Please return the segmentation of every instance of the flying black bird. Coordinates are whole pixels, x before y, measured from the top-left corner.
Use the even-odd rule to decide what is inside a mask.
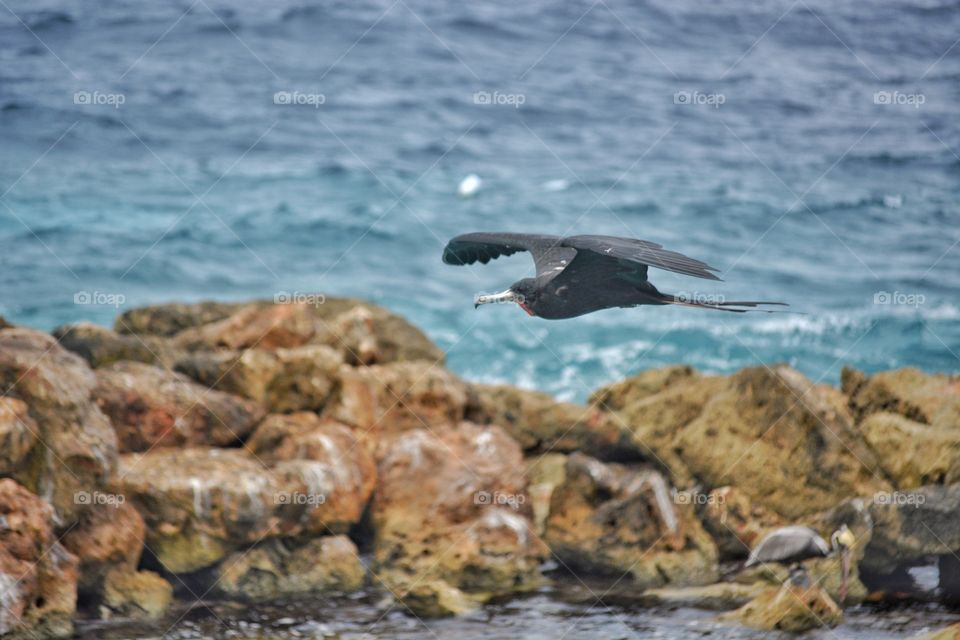
[[[523,251],[531,252],[536,268],[536,277],[519,280],[502,293],[475,297],[475,306],[497,302],[516,302],[530,315],[550,319],[571,318],[607,308],[670,304],[737,312],[744,312],[760,305],[786,305],[780,302],[744,301],[716,301],[695,296],[677,296],[661,293],[647,279],[648,266],[700,278],[721,280],[706,263],[663,248],[658,244],[648,241],[610,236],[586,235],[566,237],[532,234],[498,233],[470,233],[457,236],[449,241],[443,252],[443,261],[448,264],[463,265],[480,261],[484,264],[497,257]]]

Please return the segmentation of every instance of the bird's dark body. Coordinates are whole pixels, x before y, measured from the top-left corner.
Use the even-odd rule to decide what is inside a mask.
[[[588,235],[564,237],[533,234],[493,233],[471,233],[454,237],[444,249],[443,261],[449,264],[464,265],[476,262],[486,263],[500,256],[527,250],[533,256],[536,268],[536,277],[519,280],[505,292],[496,296],[480,296],[490,301],[513,300],[531,315],[547,319],[567,319],[609,308],[672,304],[741,312],[759,305],[784,303],[748,301],[707,303],[681,299],[659,292],[646,276],[649,266],[704,279],[719,280],[712,267],[703,262],[669,250],[649,241],[610,236]]]

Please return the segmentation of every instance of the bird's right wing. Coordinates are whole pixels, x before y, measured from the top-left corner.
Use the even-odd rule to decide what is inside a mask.
[[[501,256],[508,256],[521,251],[529,251],[534,260],[538,277],[547,274],[559,274],[573,259],[577,253],[576,249],[563,245],[563,239],[558,236],[533,234],[503,233],[488,233],[481,232],[460,235],[450,240],[444,250],[442,259],[446,264],[459,265],[473,264],[478,261],[484,264]]]
[[[644,240],[597,235],[581,235],[563,238],[563,246],[571,247],[579,251],[589,251],[604,257],[646,265],[682,274],[706,279],[721,280],[712,271],[718,270],[701,261],[691,258],[680,253],[664,249],[662,245]]]

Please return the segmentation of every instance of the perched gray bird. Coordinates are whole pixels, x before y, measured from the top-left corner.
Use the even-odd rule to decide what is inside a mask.
[[[536,277],[521,279],[499,294],[476,296],[475,306],[497,302],[515,302],[530,315],[550,319],[572,318],[606,308],[669,304],[738,312],[744,312],[760,305],[786,305],[781,302],[741,301],[705,301],[692,297],[676,296],[659,292],[647,279],[648,267],[654,267],[685,275],[712,280],[721,280],[713,272],[717,270],[703,262],[663,248],[658,244],[648,241],[610,236],[584,235],[566,237],[532,234],[500,233],[469,233],[452,238],[444,249],[443,260],[446,264],[465,265],[479,261],[485,264],[492,259],[522,251],[531,252],[536,268]]]
[[[812,528],[805,526],[788,526],[777,529],[765,536],[751,552],[744,566],[749,567],[764,563],[778,563],[791,565],[791,579],[796,582],[805,579],[805,572],[801,571],[798,563],[807,559],[827,556],[838,553],[841,555],[843,573],[839,595],[841,602],[845,599],[849,574],[849,551],[856,540],[847,525],[843,525],[832,534],[830,545]]]

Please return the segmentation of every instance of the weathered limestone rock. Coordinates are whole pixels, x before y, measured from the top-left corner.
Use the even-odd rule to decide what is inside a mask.
[[[26,403],[18,399],[4,396],[0,398],[0,473],[14,476],[22,474],[25,470],[31,450],[38,441],[39,427],[36,422],[29,414],[28,407]]]
[[[10,478],[2,478],[0,482],[0,580],[0,634],[5,638],[42,638],[71,636],[73,629],[72,619],[76,605],[78,570],[76,557],[71,554],[58,542],[54,529],[54,511],[48,504]]]
[[[360,519],[376,485],[376,462],[347,426],[321,419],[315,413],[299,412],[294,414],[270,415],[259,427],[245,446],[260,460],[272,466],[275,473],[303,496],[323,496],[323,503],[308,513],[309,522],[305,523],[308,531],[324,533],[345,531]]]
[[[355,368],[343,365],[340,370],[340,388],[336,398],[328,404],[324,414],[332,419],[351,426],[357,431],[359,437],[372,447],[385,435],[407,430],[457,425],[464,417],[468,396],[468,388],[465,383],[441,366],[425,361],[415,361]]]
[[[97,404],[110,419],[117,432],[121,451],[126,452],[144,451],[157,447],[176,447],[192,445],[230,446],[236,444],[249,435],[264,415],[263,409],[255,402],[200,386],[182,375],[154,366],[133,362],[119,362],[97,370],[97,385],[93,393]]]
[[[417,429],[385,436],[379,450],[378,484],[372,509],[372,521],[376,532],[374,553],[377,575],[402,601],[427,616],[450,613],[494,595],[530,589],[540,583],[538,567],[548,551],[531,527],[521,452],[518,445],[499,427],[463,423],[456,427],[433,430]]]
[[[131,572],[135,570],[140,559],[145,537],[145,526],[143,518],[133,506],[126,502],[114,501],[110,504],[98,504],[91,507],[83,516],[78,524],[67,532],[62,541],[65,547],[80,559],[80,579],[79,586],[81,593],[92,594],[101,591],[104,576],[112,570]]]
[[[171,337],[186,329],[222,320],[248,303],[228,303],[208,301],[190,304],[173,303],[149,306],[127,310],[117,318],[114,329],[119,333],[126,334],[153,335]]]
[[[344,535],[315,538],[300,546],[287,543],[280,539],[271,539],[249,550],[236,553],[226,558],[217,569],[216,587],[224,596],[251,601],[267,601],[289,596],[296,596],[325,591],[349,592],[359,589],[364,583],[365,573],[354,544]]]
[[[862,566],[873,572],[881,574],[891,573],[900,565],[909,563],[924,557],[960,553],[960,483],[948,487],[938,486],[921,487],[915,490],[876,494],[869,508],[873,524],[872,536],[866,548]]]
[[[786,583],[782,587],[766,590],[741,608],[723,615],[722,619],[733,620],[755,628],[771,631],[801,632],[823,627],[834,627],[842,621],[842,611],[825,591],[814,586],[805,588]]]
[[[87,322],[79,322],[58,327],[51,333],[64,348],[81,356],[92,368],[98,368],[120,361],[134,361],[166,367],[172,366],[180,354],[167,340],[154,336],[141,336],[117,333],[107,328]]]
[[[305,345],[293,348],[280,348],[270,351],[251,349],[240,351],[202,351],[189,354],[176,362],[175,369],[206,386],[254,400],[275,412],[323,409],[335,387],[342,359],[338,353],[325,345]]]
[[[207,448],[157,449],[144,454],[126,454],[120,457],[116,490],[137,507],[147,522],[146,547],[168,571],[175,573],[194,571],[215,564],[232,552],[271,537],[310,535],[344,531],[361,517],[368,494],[366,488],[370,481],[362,472],[364,451],[357,446],[349,456],[345,438],[326,431],[331,450],[329,462],[301,459],[262,459],[245,450]]]
[[[135,571],[120,569],[114,569],[107,573],[104,579],[104,591],[99,608],[100,618],[107,619],[115,617],[153,620],[162,617],[173,603],[173,586],[158,574],[150,571]]]
[[[550,507],[553,491],[564,482],[566,475],[566,469],[567,455],[558,453],[549,453],[526,459],[526,463],[528,482],[527,493],[530,498],[534,524],[537,535],[543,536],[545,530],[546,520],[549,515]]]
[[[960,482],[960,420],[947,424],[940,422],[933,425],[914,421],[895,413],[879,412],[872,413],[861,421],[859,428],[866,442],[876,454],[883,470],[898,489],[911,489],[932,484],[952,484]]]
[[[651,447],[673,472],[675,482],[681,486],[700,484],[707,490],[727,485],[737,486],[754,502],[792,521],[827,509],[850,495],[867,495],[890,488],[874,453],[861,441],[843,395],[827,385],[812,385],[805,377],[787,366],[747,368],[729,377],[685,376],[657,393],[627,405],[620,413],[635,431],[637,439]]]
[[[14,475],[27,488],[50,501],[59,519],[58,526],[66,526],[77,519],[87,506],[75,500],[75,494],[94,491],[107,481],[116,463],[117,449],[116,437],[109,421],[91,399],[96,380],[93,373],[80,357],[65,350],[50,335],[24,328],[0,329],[0,383],[7,392],[7,397],[21,400],[28,408],[30,422],[23,417],[23,406],[15,403],[5,405],[8,413],[13,411],[13,427],[9,428],[16,451],[4,452],[3,457],[21,457]],[[26,460],[22,459],[23,448],[27,446],[23,429],[33,432],[39,442],[31,448]]]
[[[615,464],[606,464],[576,452],[568,457],[565,482],[554,490],[546,526],[545,539],[555,556],[565,565],[574,570],[618,575],[629,574],[630,578],[644,588],[673,584],[680,585],[701,585],[717,581],[717,551],[713,542],[703,529],[690,504],[676,504],[667,481],[653,469],[632,469]]]
[[[673,366],[648,370],[613,384],[600,388],[591,395],[589,401],[590,405],[596,405],[608,411],[618,411],[626,409],[683,381],[701,379],[701,375],[688,365]]]
[[[466,410],[466,420],[480,424],[496,424],[502,427],[528,452],[561,452],[582,451],[606,459],[639,459],[644,457],[644,450],[633,441],[633,433],[613,414],[600,410],[593,406],[587,407],[571,403],[557,401],[547,394],[504,385],[471,385],[469,403]]]
[[[913,368],[906,368],[882,372],[868,376],[857,370],[845,368],[842,373],[841,384],[842,390],[849,398],[850,406],[860,418],[876,412],[889,412],[901,415],[915,422],[947,428],[960,424],[960,376],[939,374],[927,374]]]
[[[160,305],[127,311],[117,319],[117,332],[174,337],[176,345],[196,350],[221,349],[240,350],[251,348],[270,350],[313,344],[323,344],[333,348],[350,364],[368,364],[425,359],[431,362],[443,363],[444,354],[424,333],[401,317],[375,305],[351,299],[330,297],[314,294],[306,296],[311,302],[298,302],[294,299],[292,304],[274,304],[265,300],[246,303],[212,303]]]

